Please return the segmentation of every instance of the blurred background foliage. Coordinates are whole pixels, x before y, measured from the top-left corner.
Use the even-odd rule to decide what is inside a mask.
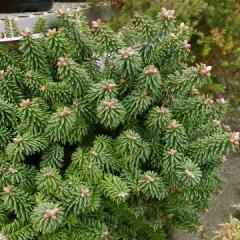
[[[192,55],[197,61],[206,63],[214,67],[215,73],[212,81],[203,89],[208,93],[218,95],[227,95],[227,97],[236,107],[240,102],[240,0],[114,0],[105,2],[113,3],[113,16],[110,25],[116,30],[120,29],[132,16],[135,12],[147,14],[153,19],[163,6],[169,9],[174,9],[177,17],[177,21],[186,23],[191,28],[192,38],[191,36],[192,51]],[[88,0],[92,3],[101,3],[104,1],[94,0]]]

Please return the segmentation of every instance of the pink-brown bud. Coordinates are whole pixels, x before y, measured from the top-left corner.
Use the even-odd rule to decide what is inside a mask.
[[[21,137],[15,137],[14,139],[13,137],[13,142],[19,144],[17,143],[21,143],[23,140],[23,138]]]
[[[30,79],[34,76],[33,75],[32,71],[28,71],[25,75],[25,76]]]
[[[195,175],[190,171],[186,169],[185,171],[185,175],[190,178],[194,179],[195,177]]]
[[[70,9],[65,9],[67,10],[63,9],[59,9],[55,11],[57,17],[61,17],[67,15],[67,13],[71,12],[70,11]]]
[[[199,73],[208,77],[210,77],[211,76],[212,66],[208,66],[205,64],[200,63],[200,65],[197,64],[197,69],[199,72]]]
[[[59,116],[64,117],[66,117],[70,115],[71,114],[71,110],[70,112],[69,110],[65,105],[63,111],[59,113]]]
[[[154,65],[150,65],[145,71],[145,73],[144,71],[145,75],[155,75],[160,72],[158,70]]]
[[[26,100],[23,99],[20,104],[20,107],[24,108],[25,107],[29,106],[31,103],[30,99],[26,99]]]
[[[182,22],[180,25],[180,28],[185,31],[189,29],[189,27],[184,24],[186,23]]]
[[[204,105],[206,105],[208,107],[212,106],[212,105],[214,102],[212,99],[208,98],[204,100]]]
[[[238,132],[232,132],[231,134],[230,132],[229,138],[229,142],[234,145],[239,145],[240,133]]]
[[[151,184],[151,183],[155,182],[155,179],[152,177],[148,175],[145,175],[145,181],[147,184]]]
[[[174,156],[176,155],[177,151],[176,149],[170,149],[168,152],[169,155]]]
[[[56,28],[52,29],[49,29],[47,33],[46,32],[46,36],[53,36],[57,34],[58,33]]]
[[[7,194],[11,193],[12,189],[13,188],[9,185],[5,187],[3,187],[3,192]]]
[[[57,208],[53,208],[55,209],[46,209],[43,215],[44,219],[56,219],[59,212],[59,209]]]
[[[115,101],[103,101],[104,109],[107,110],[115,109],[116,108],[116,104]]]
[[[137,19],[141,17],[140,13],[138,12],[134,12],[133,17],[133,18]]]
[[[112,92],[113,90],[117,85],[114,83],[111,83],[107,84],[102,88],[108,92]]]
[[[157,110],[157,112],[159,115],[163,115],[170,112],[170,110],[168,108],[162,107],[161,108]]]
[[[11,66],[7,66],[6,72],[7,71],[8,72],[12,72],[13,71],[13,67]]]
[[[57,63],[57,66],[61,67],[65,67],[68,66],[69,62],[69,59],[66,57],[60,57]]]
[[[126,136],[129,141],[136,141],[137,139],[137,137],[129,135]]]
[[[90,196],[90,190],[87,188],[82,188],[81,187],[80,192],[82,198],[86,198]]]
[[[181,125],[180,123],[179,125],[175,119],[170,123],[171,124],[167,127],[171,129],[176,129],[180,127]]]
[[[101,234],[101,238],[109,238],[110,236],[109,232],[107,231],[102,231]]]
[[[45,173],[44,172],[43,176],[49,178],[53,177],[54,175],[54,173],[50,171],[49,171]]]
[[[101,19],[96,20],[98,21],[92,21],[92,28],[95,29],[96,29],[100,27],[102,23]]]
[[[166,8],[162,8],[161,11],[161,12],[163,16],[166,20],[170,20],[175,18],[174,15],[175,11],[173,10],[167,10]]]
[[[191,48],[191,44],[189,44],[185,39],[183,47],[187,50],[186,51],[190,52]]]
[[[48,88],[44,85],[42,85],[41,87],[40,85],[40,90],[41,92],[45,92],[47,89]]]
[[[225,131],[230,132],[231,132],[231,127],[228,125],[223,124],[222,126]]]
[[[214,125],[217,127],[221,127],[221,121],[217,120],[213,120]]]
[[[21,36],[24,38],[26,38],[30,36],[31,34],[31,32],[28,27],[26,28],[23,30],[22,29]]]
[[[0,70],[0,81],[4,80],[4,70]]]
[[[122,58],[124,59],[128,59],[135,55],[135,51],[131,48],[127,48],[126,50],[123,50],[119,52]]]
[[[0,240],[7,240],[5,236],[1,234],[0,235]]]

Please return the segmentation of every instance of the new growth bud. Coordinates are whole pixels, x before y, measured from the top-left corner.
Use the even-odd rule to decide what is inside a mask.
[[[101,19],[96,20],[98,21],[92,21],[92,28],[95,29],[96,29],[100,27],[102,23]]]
[[[123,50],[119,52],[122,58],[125,59],[129,59],[133,56],[135,55],[135,51],[131,48],[127,48],[126,50]]]
[[[191,48],[191,44],[189,44],[187,40],[185,40],[183,46],[185,50],[186,48],[186,51],[190,52]]]
[[[48,88],[44,85],[42,85],[41,87],[40,85],[40,90],[41,92],[45,92],[47,89]]]
[[[11,193],[12,189],[13,188],[9,185],[5,187],[3,187],[3,192],[7,194]]]
[[[170,123],[171,124],[167,127],[171,129],[176,129],[180,127],[181,125],[180,123],[179,125],[175,119]]]
[[[145,176],[145,181],[147,184],[151,184],[151,183],[155,182],[155,179],[152,177],[148,175]]]
[[[104,109],[107,110],[111,110],[116,108],[116,104],[114,100],[112,101],[103,101]]]
[[[170,112],[170,110],[168,108],[162,107],[161,108],[157,110],[157,112],[159,115],[163,115]]]
[[[174,156],[176,155],[177,151],[176,149],[170,149],[168,152],[169,155]]]
[[[109,232],[107,231],[102,231],[101,234],[101,238],[109,238],[110,236]]]
[[[20,107],[24,108],[25,107],[29,106],[31,103],[30,99],[26,99],[26,100],[23,99],[20,104]]]
[[[59,212],[59,209],[57,208],[53,208],[55,209],[46,209],[43,215],[44,219],[56,219]]]
[[[189,29],[190,28],[186,25],[185,24],[183,21],[180,25],[180,28],[185,31]]]
[[[119,192],[117,196],[121,198],[125,198],[128,194],[127,192]]]
[[[133,17],[133,18],[137,19],[141,17],[140,13],[138,12],[134,12]]]
[[[90,196],[90,190],[87,188],[82,188],[81,187],[80,192],[82,198],[86,198]]]
[[[23,140],[23,138],[21,137],[15,137],[14,139],[13,137],[13,142],[19,144],[17,143],[21,143]]]
[[[46,36],[53,36],[57,34],[58,33],[56,29],[56,28],[52,29],[49,29],[47,33],[46,32]]]
[[[154,65],[150,65],[145,71],[145,73],[144,71],[145,75],[151,75],[149,76],[155,75],[160,72],[158,70]]]
[[[166,20],[170,20],[175,18],[174,15],[175,11],[173,10],[167,10],[166,8],[162,8],[161,11],[161,12],[163,16]]]
[[[59,113],[59,116],[64,117],[66,117],[70,115],[71,113],[67,107],[65,105],[63,111]]]
[[[229,142],[234,145],[239,145],[240,133],[238,132],[232,132],[231,134],[230,132],[229,138]]]
[[[1,234],[0,235],[0,240],[7,240],[5,236]]]
[[[208,107],[212,106],[212,105],[214,102],[212,99],[208,98],[204,100],[204,105]]]
[[[30,36],[31,34],[31,32],[28,27],[26,28],[21,32],[21,36],[24,38],[26,38]]]
[[[28,71],[25,75],[27,78],[31,79],[33,76],[32,71]]]
[[[0,73],[0,81],[4,80],[4,70],[1,70]]]
[[[59,9],[55,11],[55,12],[57,16],[58,17],[62,17],[66,15],[70,12],[70,11],[69,7],[68,9]]]
[[[137,137],[129,135],[127,135],[127,139],[130,141],[136,141],[137,139]]]
[[[53,177],[54,175],[54,173],[50,171],[49,171],[45,173],[44,172],[43,176],[49,178]]]
[[[102,88],[108,92],[112,92],[113,90],[117,85],[114,83],[111,83],[107,84]]]
[[[195,175],[190,171],[186,169],[185,171],[185,175],[190,178],[194,179],[195,177]]]
[[[63,57],[59,58],[59,59],[57,63],[57,66],[61,67],[65,67],[68,66],[69,62],[69,59],[66,57]]]
[[[205,76],[209,77],[211,76],[212,66],[208,66],[205,64],[200,63],[200,65],[197,64],[197,69],[201,75],[205,75]]]

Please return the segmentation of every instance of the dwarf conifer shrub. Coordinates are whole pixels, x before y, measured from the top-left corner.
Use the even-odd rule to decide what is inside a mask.
[[[188,28],[183,24],[176,26],[172,10],[163,9],[154,23],[146,17],[135,15],[131,22],[117,34],[99,20],[92,23],[90,28],[78,11],[72,12],[57,10],[59,29],[50,29],[41,40],[34,39],[28,30],[23,31],[19,51],[14,52],[14,61],[6,53],[2,47],[0,81],[0,210],[0,240],[67,240],[134,239],[153,240],[165,239],[166,228],[171,225],[188,230],[196,230],[200,224],[199,213],[206,208],[208,198],[222,187],[217,172],[225,159],[224,154],[235,149],[239,141],[239,134],[233,132],[222,122],[226,106],[225,99],[212,100],[209,96],[203,96],[197,89],[207,81],[211,74],[211,67],[201,63],[194,66],[188,66],[188,53],[191,47],[188,43]]]

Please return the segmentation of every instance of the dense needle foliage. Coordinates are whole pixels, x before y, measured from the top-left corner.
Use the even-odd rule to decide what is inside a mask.
[[[191,231],[197,229],[200,224],[199,217],[200,212],[207,207],[207,199],[221,188],[221,181],[216,173],[225,160],[224,154],[235,149],[239,142],[239,133],[231,132],[230,128],[222,123],[227,104],[224,99],[213,100],[208,96],[201,95],[197,89],[205,84],[210,77],[212,68],[201,63],[194,66],[187,66],[188,54],[191,47],[188,43],[188,28],[183,24],[175,25],[174,12],[163,8],[155,22],[136,14],[132,20],[117,34],[99,20],[93,22],[90,28],[79,12],[57,11],[59,28],[49,30],[41,40],[34,39],[28,30],[23,31],[19,51],[8,51],[1,46],[0,102],[0,240],[25,240],[29,239],[56,240],[71,240],[130,239],[155,240],[165,239],[166,228],[171,225]]]

